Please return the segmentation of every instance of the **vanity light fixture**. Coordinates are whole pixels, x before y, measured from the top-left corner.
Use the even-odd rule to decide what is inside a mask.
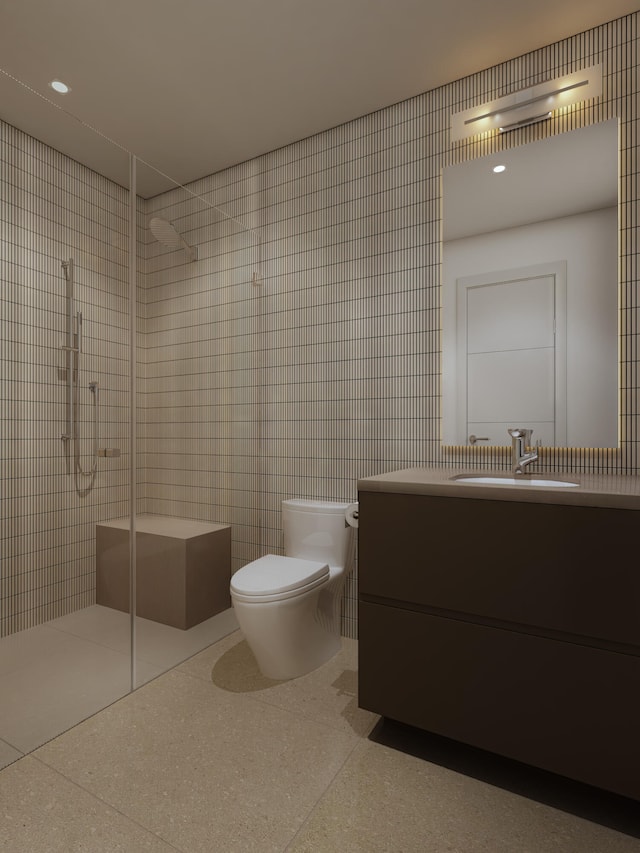
[[[61,94],[65,94],[70,91],[70,87],[62,81],[56,79],[51,81],[48,85],[55,91]]]
[[[552,116],[552,111],[548,111],[541,114],[528,118],[524,118],[507,124],[502,125],[498,128],[501,133],[514,129],[536,123],[540,121],[543,121]]]
[[[504,132],[544,120],[552,116],[553,112],[577,103],[595,98],[602,94],[602,66],[598,64],[554,80],[518,91],[510,95],[453,115],[451,126],[451,142],[497,130]]]

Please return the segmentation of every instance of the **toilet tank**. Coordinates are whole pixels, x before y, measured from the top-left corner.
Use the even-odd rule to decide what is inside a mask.
[[[324,562],[333,567],[342,567],[346,566],[352,528],[346,524],[345,513],[350,504],[315,500],[291,499],[282,502],[282,518],[284,537],[285,556]]]

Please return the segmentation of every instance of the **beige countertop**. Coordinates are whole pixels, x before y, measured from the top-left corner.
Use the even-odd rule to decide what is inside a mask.
[[[418,467],[398,470],[375,476],[364,478],[358,481],[358,491],[429,495],[453,498],[466,498],[503,501],[510,501],[620,508],[640,511],[640,477],[632,475],[581,474],[537,471],[529,475],[523,475],[517,484],[488,484],[459,482],[455,477],[472,475],[488,477],[512,478],[511,471],[464,468],[423,468]],[[578,486],[561,488],[527,485],[527,479],[560,480],[575,482]]]

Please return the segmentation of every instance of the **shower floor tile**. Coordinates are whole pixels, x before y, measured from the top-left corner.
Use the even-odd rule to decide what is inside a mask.
[[[238,625],[233,609],[229,609],[187,630],[182,630],[146,619],[136,617],[136,656],[138,663],[152,664],[166,670],[183,661],[237,629]],[[130,614],[107,607],[94,605],[47,623],[47,626],[99,644],[129,656]]]
[[[12,643],[15,655],[12,668],[0,675],[0,737],[21,752],[28,752],[64,731],[127,693],[130,686],[130,666],[128,656],[94,643],[51,628],[37,628],[36,643],[32,637],[23,638],[24,643]],[[155,667],[144,672],[149,677],[159,674],[161,669]]]
[[[7,749],[27,753],[126,695],[130,689],[130,616],[110,608],[95,605],[0,640],[0,768],[17,757],[8,751],[6,761],[3,740]],[[234,611],[228,610],[187,631],[183,631],[143,619],[136,619],[137,646],[136,686],[144,684],[237,628]]]
[[[23,754],[2,740],[0,740],[0,769],[8,765],[22,756]]]

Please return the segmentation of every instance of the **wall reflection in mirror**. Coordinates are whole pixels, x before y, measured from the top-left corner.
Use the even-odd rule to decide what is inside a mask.
[[[618,447],[618,119],[614,119],[449,167],[443,170],[443,419],[442,438],[445,445],[509,445],[508,427],[533,428],[532,443],[545,446]]]

